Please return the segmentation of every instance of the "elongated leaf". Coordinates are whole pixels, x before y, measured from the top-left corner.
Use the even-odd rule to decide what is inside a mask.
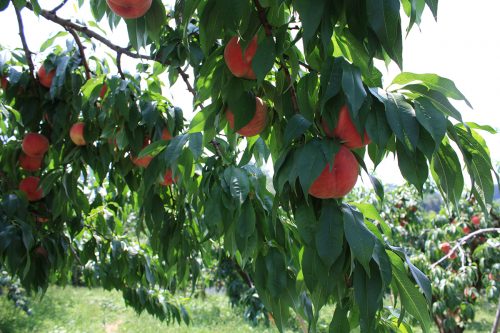
[[[292,141],[300,136],[305,133],[305,131],[313,124],[305,118],[300,114],[296,114],[288,121],[287,126],[285,130],[284,137],[284,144],[289,145]]]
[[[403,67],[402,50],[402,38],[400,12],[400,4],[399,0],[371,0],[366,2],[367,10],[368,23],[370,27],[375,33],[387,53],[398,65],[401,69]]]
[[[275,60],[276,54],[276,46],[272,37],[268,36],[258,44],[257,50],[251,64],[253,70],[257,78],[257,82],[262,82],[267,74],[272,68]],[[236,1],[230,0],[232,2]]]
[[[333,200],[323,201],[323,205],[317,231],[315,236],[317,252],[328,270],[342,252],[343,242],[344,237],[343,234],[343,227],[342,214],[337,204]]]
[[[454,204],[455,209],[458,209],[459,200],[460,200],[464,185],[464,180],[459,159],[454,150],[450,145],[448,141],[444,141],[441,145],[438,151],[433,156],[430,167],[432,176],[445,200]]]
[[[394,78],[391,84],[396,86],[396,89],[410,85],[422,85],[426,87],[430,90],[433,90],[438,92],[449,98],[457,100],[463,100],[470,107],[472,107],[470,103],[462,93],[458,89],[455,85],[454,82],[446,78],[441,77],[435,74],[418,74],[407,72],[403,72]]]
[[[375,236],[365,227],[363,216],[357,211],[356,211],[349,206],[344,204],[342,207],[345,235],[354,256],[363,266],[368,274],[370,274],[370,270],[369,263],[371,259],[375,245]]]
[[[228,187],[229,187],[229,191],[232,197],[237,200],[242,204],[246,199],[250,190],[250,185],[248,177],[246,173],[241,169],[231,166],[224,171],[224,180]]]
[[[407,181],[416,187],[419,192],[422,192],[424,184],[428,177],[428,167],[426,159],[423,153],[418,149],[414,152],[410,152],[398,141],[396,145],[397,154],[398,160],[398,165],[402,175]]]
[[[367,96],[361,77],[361,73],[359,69],[346,62],[343,63],[342,83],[342,87],[344,92],[347,97],[347,101],[349,106],[350,114],[356,118],[360,109],[364,102]]]
[[[430,332],[431,320],[429,312],[429,307],[425,299],[408,277],[402,261],[396,254],[389,252],[389,256],[391,260],[393,269],[394,284],[398,290],[399,295],[401,299],[402,305],[412,316],[420,322],[424,333]]]

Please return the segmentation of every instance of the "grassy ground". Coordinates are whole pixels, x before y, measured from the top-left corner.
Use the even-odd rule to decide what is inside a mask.
[[[17,309],[3,297],[0,297],[0,333],[44,332],[57,333],[67,332],[76,333],[88,332],[97,333],[129,332],[152,333],[185,333],[189,332],[198,333],[236,333],[243,332],[276,333],[276,329],[263,326],[253,327],[243,320],[239,310],[231,308],[225,296],[221,295],[210,295],[205,300],[199,299],[189,300],[187,304],[192,320],[191,326],[173,324],[171,325],[164,324],[147,314],[138,315],[131,309],[126,307],[119,292],[109,292],[98,289],[73,288],[69,287],[64,289],[56,287],[51,287],[43,299],[32,303],[33,315],[29,316]],[[479,333],[488,332],[491,327],[495,309],[494,305],[483,306],[483,310],[477,314],[476,321],[467,332],[475,332]],[[322,321],[323,328],[327,329],[326,315]]]

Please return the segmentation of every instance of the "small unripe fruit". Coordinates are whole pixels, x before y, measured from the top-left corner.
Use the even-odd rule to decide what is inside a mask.
[[[358,177],[359,165],[355,157],[350,150],[343,146],[341,146],[334,159],[333,166],[329,162],[320,175],[312,184],[309,190],[309,194],[317,198],[323,199],[336,198],[340,198],[345,196],[352,190],[356,183]]]
[[[31,157],[36,157],[41,158],[47,151],[49,147],[49,143],[48,139],[44,136],[40,134],[36,133],[29,133],[25,135],[22,144],[22,149],[25,154]]]
[[[39,187],[39,183],[40,179],[38,177],[30,176],[20,181],[19,188],[19,190],[20,190],[26,194],[29,201],[35,201],[40,200],[43,196],[43,190]]]
[[[73,143],[78,146],[82,146],[86,145],[86,142],[84,138],[84,132],[85,124],[82,122],[77,122],[71,127],[70,132],[70,137]]]
[[[19,163],[20,167],[26,171],[31,172],[33,172],[41,169],[42,161],[43,161],[43,157],[32,157],[25,154],[26,153],[21,153],[19,157]]]
[[[332,137],[336,137],[340,139],[347,148],[353,149],[360,148],[370,143],[371,142],[365,130],[364,135],[362,139],[356,128],[349,113],[347,105],[344,105],[340,110],[338,118],[337,126],[332,130],[328,126],[327,122],[323,118],[322,122],[322,126],[327,136]]]
[[[42,65],[38,71],[38,75],[39,81],[41,85],[47,88],[50,88],[52,84],[53,78],[55,76],[56,72],[57,71],[53,70],[48,73],[46,71],[45,67],[43,66]]]
[[[263,101],[258,97],[256,97],[256,110],[254,116],[250,122],[236,132],[239,134],[246,137],[251,137],[257,135],[263,131],[266,126],[267,122],[267,108]],[[227,107],[225,114],[227,120],[231,129],[234,129],[234,115],[231,110]]]

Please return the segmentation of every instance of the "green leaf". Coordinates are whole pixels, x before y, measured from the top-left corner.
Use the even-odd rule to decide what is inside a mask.
[[[438,0],[425,0],[425,1],[427,5],[430,9],[436,21],[437,21],[437,16],[438,4]]]
[[[391,84],[391,87],[396,85],[395,89],[400,89],[408,85],[424,85],[427,89],[439,92],[445,96],[457,100],[461,100],[465,102],[468,106],[472,108],[472,106],[466,98],[458,89],[455,85],[454,82],[446,78],[441,77],[435,74],[418,74],[407,72],[403,72],[394,78]]]
[[[347,101],[349,106],[350,114],[356,119],[359,111],[365,100],[367,96],[361,77],[361,72],[358,68],[344,61],[343,66],[342,79],[342,87],[344,92],[347,97]]]
[[[328,270],[333,263],[334,263],[342,252],[343,244],[343,227],[342,214],[337,204],[332,200],[325,200],[323,203],[317,231],[315,237],[317,252]]]
[[[0,12],[5,10],[8,6],[10,2],[10,0],[0,0]]]
[[[343,73],[342,68],[342,62],[345,60],[338,58],[328,57],[322,67],[320,78],[321,95],[320,105],[321,109],[321,113],[323,113],[326,104],[330,99],[334,97],[340,92],[342,80]]]
[[[258,45],[257,50],[251,64],[253,70],[257,78],[257,82],[262,82],[267,74],[272,68],[276,57],[276,47],[272,36],[266,36]],[[233,0],[230,1],[234,2]]]
[[[396,146],[398,161],[398,165],[402,175],[408,182],[415,186],[420,193],[422,192],[424,184],[428,177],[428,167],[426,159],[422,152],[418,149],[413,152],[409,152],[403,145],[400,141],[397,141]]]
[[[236,84],[229,87],[230,91],[228,93],[227,100],[228,106],[234,116],[234,126],[233,130],[237,131],[248,124],[253,118],[255,114],[256,108],[256,100],[254,95],[250,92],[243,91],[241,86]],[[230,82],[233,82],[237,79],[235,79]]]
[[[430,332],[431,320],[429,313],[429,307],[425,299],[408,277],[402,261],[396,254],[389,252],[389,256],[391,260],[393,269],[394,285],[398,290],[399,295],[401,299],[402,305],[406,311],[419,321],[422,326],[424,333]]]
[[[369,263],[372,257],[375,244],[375,237],[367,228],[364,223],[364,220],[362,214],[354,210],[348,205],[344,204],[342,207],[343,215],[345,236],[353,254],[353,256],[363,265],[368,275],[370,272]]]
[[[439,190],[447,202],[452,202],[457,210],[460,200],[464,185],[464,180],[461,165],[458,157],[454,150],[450,145],[447,140],[441,144],[439,149],[433,156],[430,166],[432,176]]]
[[[168,141],[164,140],[160,140],[152,143],[148,145],[139,152],[138,157],[141,158],[149,155],[154,157],[164,150],[167,146],[168,145]]]
[[[390,238],[391,236],[391,229],[380,215],[378,211],[375,206],[369,203],[364,203],[357,202],[352,204],[364,215],[364,217],[378,222],[380,225],[384,234],[388,237]]]
[[[294,213],[294,219],[297,226],[298,231],[303,240],[306,245],[312,245],[312,243],[315,238],[315,232],[317,220],[312,206],[305,203],[299,203]]]
[[[250,189],[250,185],[248,177],[246,173],[241,169],[231,166],[224,170],[224,180],[227,185],[229,189],[229,192],[233,198],[238,200],[241,204],[245,201],[249,193]]]
[[[402,142],[411,150],[415,149],[418,143],[419,137],[419,127],[413,107],[404,99],[402,95],[387,93],[379,89],[370,89],[374,96],[382,102],[385,106],[386,115],[388,123],[398,139]]]
[[[203,137],[202,133],[193,133],[189,135],[189,148],[191,151],[195,160],[199,158],[201,155],[203,151]]]
[[[156,43],[160,43],[160,34],[161,30],[165,23],[166,23],[167,19],[165,11],[165,7],[160,0],[153,0],[150,8],[146,14],[145,18],[147,33],[152,42]]]
[[[321,21],[323,13],[323,9],[325,6],[325,0],[316,0],[313,7],[309,0],[293,0],[293,6],[297,11],[299,13],[303,29],[304,29],[304,35],[303,33],[304,43],[307,45],[309,41],[315,35]]]
[[[381,278],[377,267],[371,263],[370,267],[371,272],[370,277],[358,264],[354,269],[353,280],[355,301],[360,311],[360,320],[361,332],[372,332],[375,327],[375,315],[382,305],[382,298],[384,290]]]
[[[403,67],[402,50],[402,38],[400,12],[400,0],[371,0],[366,2],[368,22],[369,25],[376,35],[387,53],[398,65],[401,69]]]
[[[415,101],[415,105],[416,117],[420,124],[427,130],[434,140],[436,145],[436,150],[438,149],[446,133],[447,127],[447,123],[446,119],[443,114],[436,109],[433,104],[426,99],[420,98]]]
[[[294,163],[291,178],[297,175],[299,176],[300,183],[304,194],[308,193],[309,189],[314,181],[321,173],[327,164],[328,163],[334,161],[334,154],[329,161],[325,156],[321,142],[318,140],[313,140],[308,143],[297,150],[294,156]]]
[[[348,318],[348,313],[349,309],[347,308],[343,308],[338,302],[334,313],[334,314],[329,326],[329,333],[338,333],[349,332],[351,331]]]
[[[241,208],[241,213],[236,224],[236,232],[243,238],[247,238],[251,236],[255,232],[256,216],[255,211],[251,202],[249,199],[246,199]]]
[[[469,174],[471,178],[472,188],[472,192],[485,212],[489,211],[486,206],[492,202],[494,191],[494,186],[492,174],[493,166],[492,166],[488,148],[485,145],[484,139],[476,132],[472,129],[467,130],[461,125],[450,126],[448,132],[451,137],[457,144],[462,152],[463,158]]]
[[[285,129],[284,138],[284,142],[285,146],[291,144],[292,141],[302,135],[308,130],[312,123],[305,118],[300,114],[295,114],[288,122]]]
[[[176,162],[181,154],[183,148],[188,141],[190,135],[186,134],[182,134],[173,138],[168,142],[168,146],[164,153],[161,155],[162,159],[168,164],[166,165],[171,165]]]

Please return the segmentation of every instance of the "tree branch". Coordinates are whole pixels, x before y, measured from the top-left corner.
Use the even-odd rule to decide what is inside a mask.
[[[272,36],[272,27],[268,21],[266,17],[266,13],[265,9],[261,5],[259,0],[254,0],[255,7],[256,7],[258,12],[259,18],[264,28],[265,32],[267,36]]]
[[[49,11],[42,9],[39,14],[46,19],[60,25],[66,29],[71,29],[79,32],[91,38],[98,40],[109,48],[117,52],[122,53],[132,58],[156,61],[153,57],[149,55],[145,55],[133,52],[128,49],[114,44],[110,41],[101,35],[90,29],[85,26],[75,23],[67,19],[64,19]],[[26,8],[33,10],[33,8],[30,3],[26,3]]]
[[[50,11],[50,12],[54,14],[66,4],[68,0],[63,0],[62,3],[61,3]]]
[[[73,37],[79,49],[81,60],[82,63],[85,69],[86,79],[89,80],[91,79],[91,72],[85,54],[84,49],[85,49],[78,35],[74,30],[70,28],[66,28],[66,29]]]
[[[124,79],[125,81],[125,76],[121,67],[121,58],[122,54],[121,52],[117,52],[117,56],[116,61],[117,69],[119,74],[123,81]]]
[[[22,17],[20,11],[17,7],[14,6],[19,28],[19,33],[24,51],[30,74],[33,79],[35,79],[34,71],[34,65],[31,56],[32,52],[29,50],[24,32],[24,29]]]
[[[430,268],[432,269],[436,267],[439,264],[450,257],[455,251],[461,247],[464,243],[478,235],[486,233],[500,233],[500,228],[484,228],[486,229],[481,229],[473,232],[468,235],[457,240],[457,244],[444,256],[436,262],[431,265]]]

